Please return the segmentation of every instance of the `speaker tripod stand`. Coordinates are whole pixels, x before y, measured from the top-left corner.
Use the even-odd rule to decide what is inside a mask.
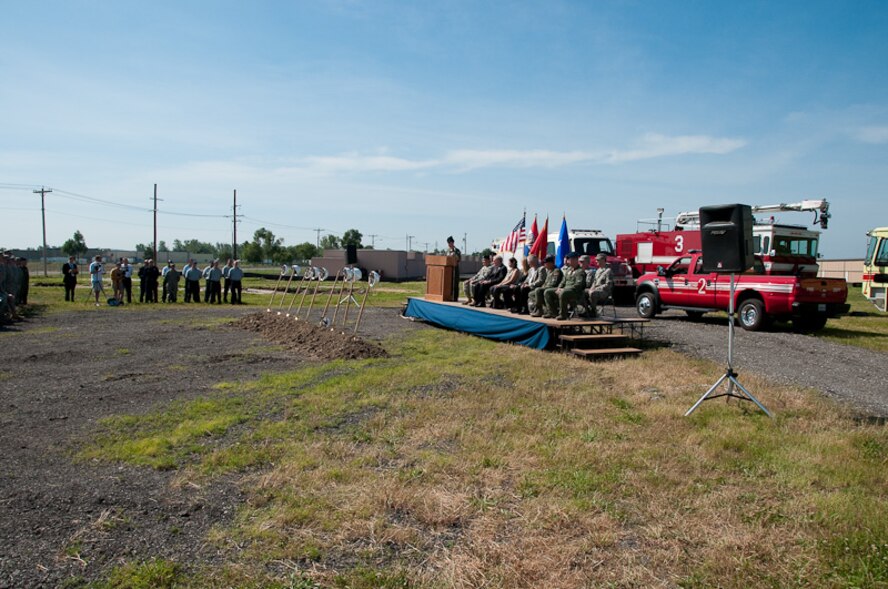
[[[730,294],[728,314],[728,341],[727,364],[726,371],[684,415],[688,416],[698,408],[704,401],[722,397],[731,397],[755,403],[765,414],[772,418],[773,416],[739,381],[733,367],[734,320],[735,280],[735,273],[730,273]],[[719,394],[713,394],[724,382],[727,382],[727,391]],[[738,395],[736,391],[743,393]]]

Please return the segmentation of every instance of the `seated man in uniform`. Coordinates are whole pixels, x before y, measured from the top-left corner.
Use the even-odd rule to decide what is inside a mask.
[[[543,284],[531,290],[528,294],[529,305],[533,302],[533,310],[530,316],[537,317],[542,317],[545,305],[544,294],[546,290],[557,288],[563,277],[563,273],[561,269],[555,267],[555,260],[554,256],[546,256],[544,263],[544,267],[546,271],[546,277]]]
[[[594,277],[590,285],[587,283],[586,295],[588,302],[587,312],[592,317],[597,317],[598,313],[597,309],[598,305],[607,300],[612,294],[614,282],[611,268],[607,263],[607,256],[603,253],[599,253],[596,257],[598,268],[594,273]]]
[[[569,307],[582,300],[585,283],[585,273],[579,265],[577,252],[571,252],[566,257],[568,263],[561,281],[557,288],[549,288],[544,291],[546,310],[544,317],[562,320],[567,320]]]
[[[467,299],[463,304],[468,305],[473,303],[473,286],[482,280],[486,279],[490,271],[490,256],[485,254],[482,258],[482,266],[474,276],[463,283],[463,289]]]

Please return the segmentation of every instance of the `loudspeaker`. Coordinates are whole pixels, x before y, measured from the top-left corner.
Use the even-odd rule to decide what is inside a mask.
[[[739,204],[700,207],[699,212],[704,272],[735,273],[742,272],[753,266],[753,221],[751,206]]]
[[[357,246],[354,244],[348,244],[346,247],[346,264],[356,264],[358,260],[357,259]]]

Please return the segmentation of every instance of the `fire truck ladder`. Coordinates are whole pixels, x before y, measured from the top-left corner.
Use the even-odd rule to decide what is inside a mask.
[[[784,203],[768,205],[756,205],[751,207],[752,214],[762,214],[788,212],[801,212],[810,211],[815,213],[814,224],[820,224],[821,228],[827,229],[829,220],[832,216],[829,212],[829,203],[824,199],[813,199],[809,200],[805,200],[795,203]],[[699,211],[690,211],[677,214],[675,221],[676,225],[688,226],[699,225]]]

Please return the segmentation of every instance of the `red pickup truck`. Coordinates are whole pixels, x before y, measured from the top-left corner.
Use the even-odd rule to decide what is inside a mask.
[[[792,320],[794,328],[800,331],[815,331],[825,326],[827,319],[847,313],[850,307],[846,302],[847,286],[845,280],[765,274],[761,260],[757,258],[755,268],[735,276],[735,306],[740,326],[747,330],[755,331],[765,329],[775,320]],[[636,292],[636,310],[641,317],[650,318],[665,309],[683,309],[694,319],[707,312],[728,310],[731,275],[702,271],[703,259],[699,251],[692,250],[689,254],[678,258],[666,268],[659,267],[657,272],[648,272],[638,278]]]

